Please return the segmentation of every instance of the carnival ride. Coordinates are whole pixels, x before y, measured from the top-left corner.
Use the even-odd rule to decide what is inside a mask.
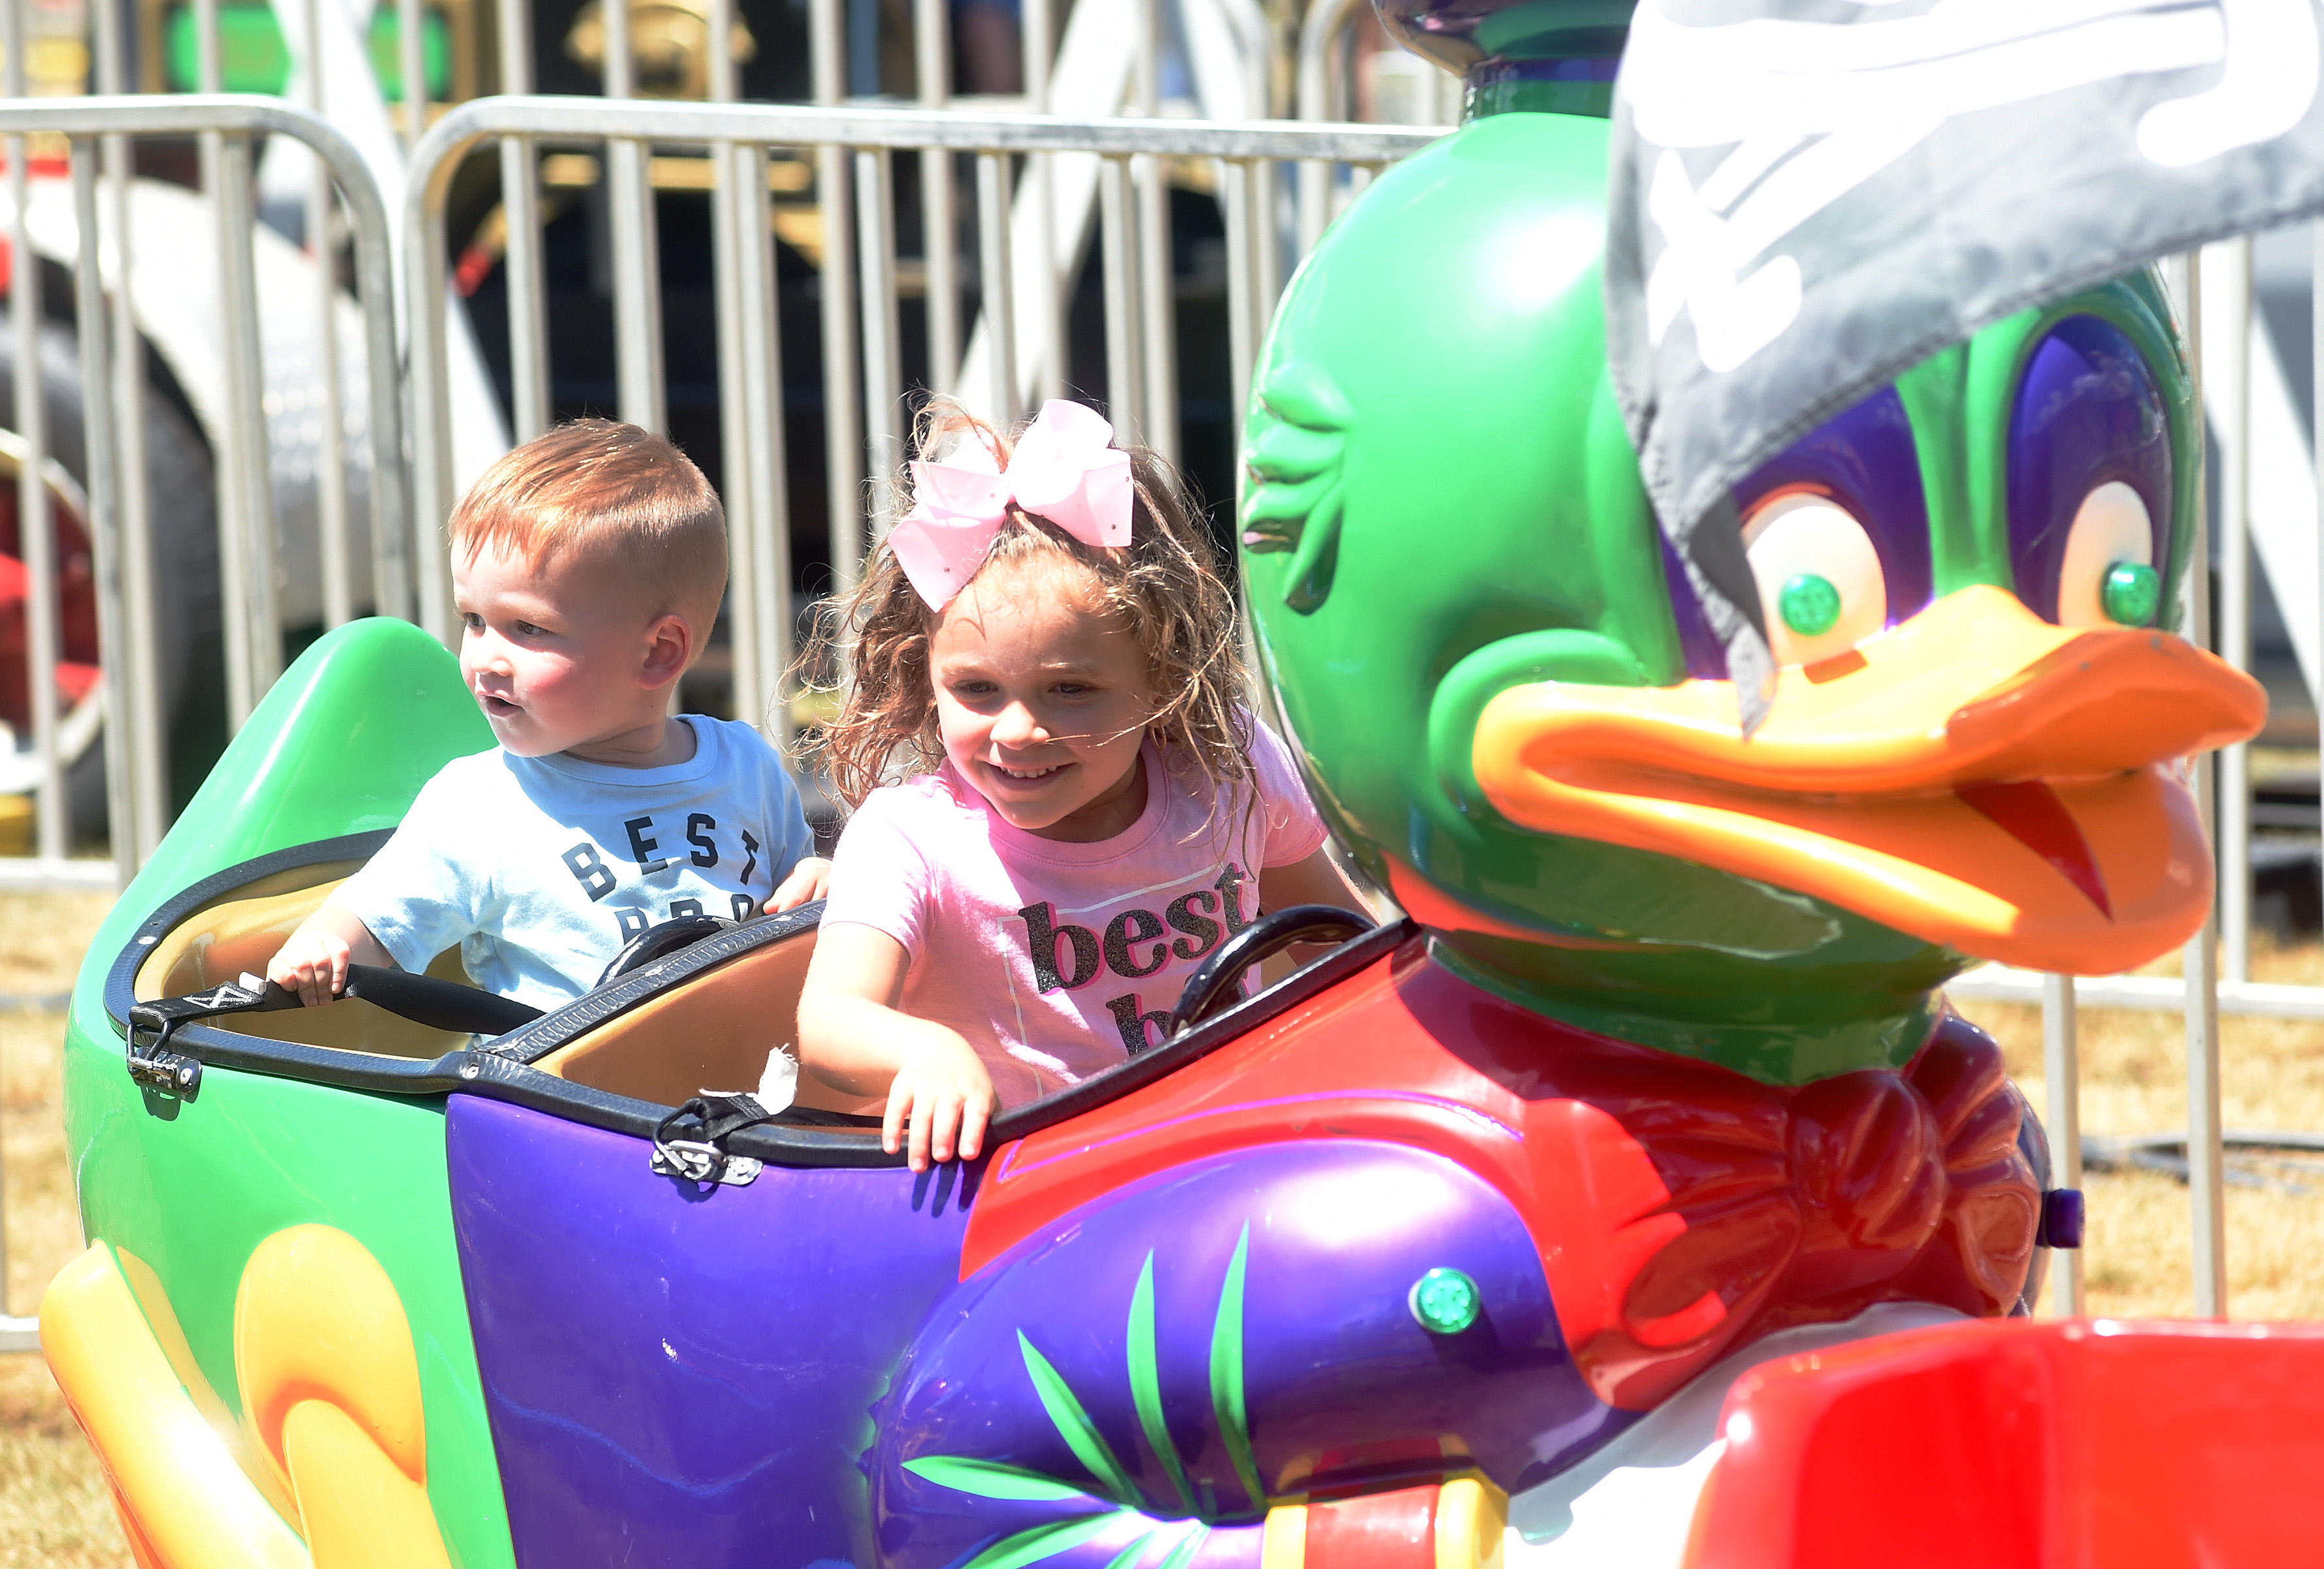
[[[1220,945],[1160,1048],[995,1122],[988,1158],[915,1176],[862,1131],[765,1118],[738,1095],[788,1028],[816,912],[692,932],[546,1017],[495,1017],[449,956],[313,1011],[276,1009],[241,979],[389,832],[438,766],[491,740],[444,650],[400,622],[361,622],[326,637],[272,691],[97,937],[72,1002],[66,1103],[89,1250],[50,1289],[42,1337],[145,1564],[762,1563],[917,1569],[1641,1564],[2283,1564],[2317,1538],[2302,1483],[2324,1459],[2324,1331],[2029,1322],[2046,1246],[2073,1244],[2079,1197],[2050,1189],[2043,1136],[1987,1038],[1944,1006],[1941,985],[1974,958],[2107,970],[2151,958],[2200,923],[2209,865],[2177,760],[2256,727],[2258,689],[2165,630],[2190,547],[2199,438],[2185,361],[2156,281],[2130,276],[1947,348],[1768,466],[1736,495],[1782,666],[1771,719],[1746,742],[1719,652],[1662,548],[1607,381],[1598,282],[1607,134],[1567,73],[1388,172],[1329,234],[1277,310],[1251,404],[1240,520],[1255,632],[1281,717],[1343,848],[1405,913],[1376,927],[1319,910],[1276,911]],[[1343,938],[1329,956],[1240,1001],[1232,976],[1296,937]]]

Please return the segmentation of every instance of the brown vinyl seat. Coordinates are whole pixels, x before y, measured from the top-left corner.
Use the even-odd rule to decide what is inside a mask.
[[[816,934],[810,930],[745,953],[617,1017],[532,1065],[577,1084],[662,1104],[676,1104],[704,1091],[748,1091],[759,1084],[770,1050],[793,1042],[798,999]]]

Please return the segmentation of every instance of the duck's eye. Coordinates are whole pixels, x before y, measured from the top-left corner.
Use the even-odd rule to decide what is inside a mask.
[[[2083,498],[2071,524],[2061,563],[2057,620],[2060,625],[2072,627],[2144,626],[2152,624],[2160,607],[2161,580],[2153,564],[2153,527],[2144,499],[2128,485],[2114,480],[2095,487]]]
[[[2034,346],[2024,367],[2009,428],[2007,505],[2015,585],[2022,600],[2037,614],[2063,626],[2149,625],[2157,618],[2169,548],[2168,524],[2174,484],[2167,408],[2158,377],[2123,332],[2108,321],[2080,315],[2061,320]]]
[[[1887,624],[1887,592],[1880,557],[1864,526],[1844,508],[1820,494],[1794,493],[1771,499],[1755,511],[1744,525],[1744,542],[1759,589],[1766,623],[1775,659],[1784,665],[1809,664],[1848,651]]]

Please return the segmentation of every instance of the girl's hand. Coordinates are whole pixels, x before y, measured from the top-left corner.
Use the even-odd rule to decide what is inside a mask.
[[[809,855],[801,859],[770,897],[763,909],[770,912],[786,911],[826,896],[832,863],[827,859]]]
[[[890,1086],[882,1125],[882,1149],[894,1154],[908,1127],[908,1164],[914,1172],[927,1171],[933,1162],[977,1158],[996,1103],[995,1090],[982,1063],[963,1038],[946,1029],[940,1034],[929,1033],[912,1044]]]
[[[952,1158],[973,1159],[980,1155],[998,1097],[985,1065],[963,1036],[948,1026],[908,1015],[896,1009],[910,959],[902,944],[885,932],[857,922],[825,922],[817,935],[799,1001],[798,1038],[803,1091],[819,1082],[862,1106],[885,1096],[881,1144],[889,1154],[906,1148],[914,1172]]]

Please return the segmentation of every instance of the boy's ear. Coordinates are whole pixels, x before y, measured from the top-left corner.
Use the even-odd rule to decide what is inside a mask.
[[[686,618],[676,613],[667,613],[654,619],[647,627],[641,674],[642,683],[649,691],[663,687],[675,680],[689,668],[697,651],[694,631]]]

